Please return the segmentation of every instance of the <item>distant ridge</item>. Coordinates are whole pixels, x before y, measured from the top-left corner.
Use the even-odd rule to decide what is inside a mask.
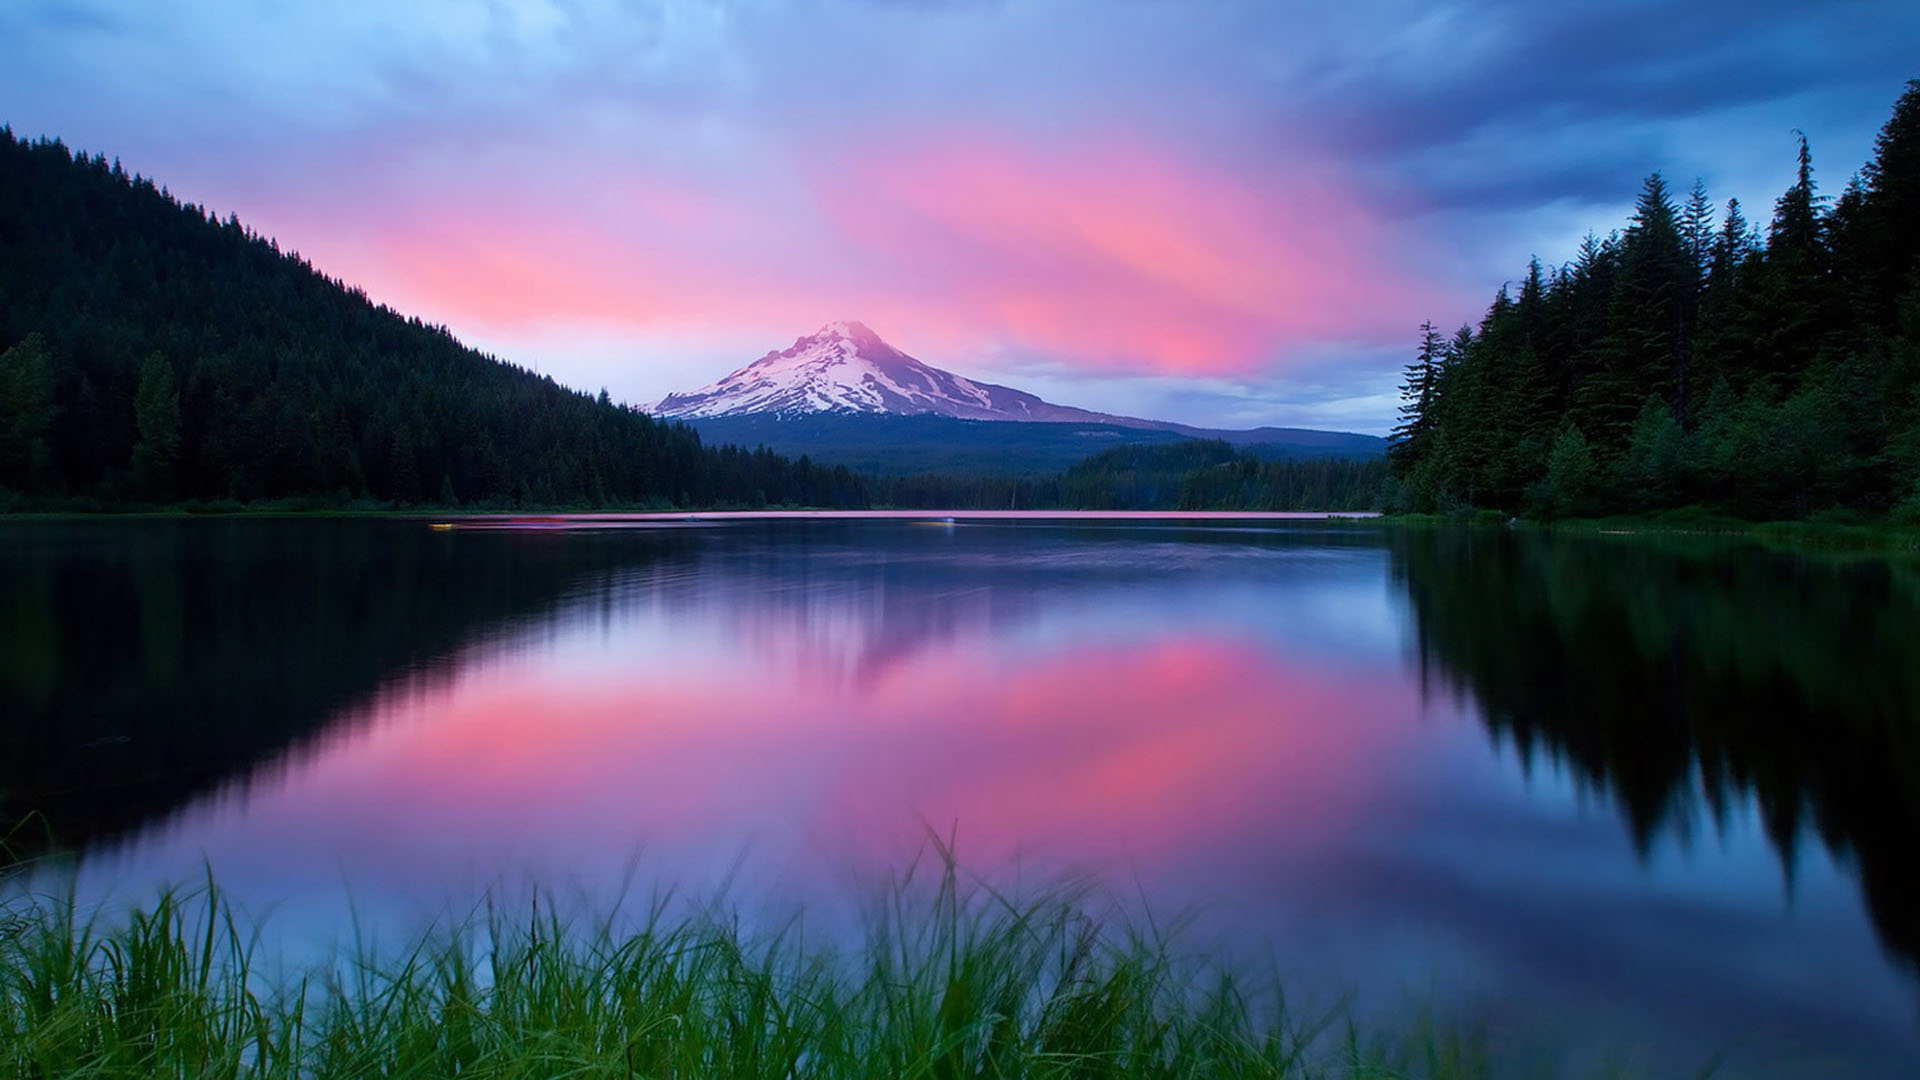
[[[969,379],[933,366],[894,348],[861,322],[839,320],[797,339],[790,348],[769,353],[700,390],[667,395],[652,410],[657,416],[693,422],[709,436],[803,452],[845,441],[852,428],[830,418],[937,417],[953,420],[1082,425],[1160,432],[1184,437],[1218,439],[1243,447],[1270,446],[1285,448],[1280,456],[1368,457],[1384,453],[1385,441],[1375,436],[1294,428],[1216,429],[1104,413],[1051,403],[1024,391]],[[1000,437],[1012,444],[1056,441],[991,428],[965,430],[964,439],[975,444],[986,437]],[[1136,441],[1109,430],[1089,434],[1094,445]],[[903,427],[867,425],[866,434],[897,440]],[[916,429],[928,438],[962,430],[921,424]]]
[[[709,445],[764,446],[788,457],[809,456],[814,462],[844,465],[860,473],[895,475],[930,473],[1036,475],[1061,471],[1092,455],[1119,447],[1163,445],[1193,441],[1196,436],[1173,430],[1106,423],[982,421],[925,414],[910,416],[867,413],[823,413],[782,417],[767,413],[687,421]],[[1272,428],[1228,433],[1235,448],[1267,460],[1327,458],[1366,460],[1383,456],[1385,441],[1371,436]]]

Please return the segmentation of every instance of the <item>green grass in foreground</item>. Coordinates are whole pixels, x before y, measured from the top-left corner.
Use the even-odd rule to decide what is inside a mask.
[[[62,902],[15,892],[0,910],[0,1077],[750,1077],[787,1078],[1212,1077],[1441,1078],[1490,1076],[1484,1043],[1428,1024],[1397,1038],[1366,1037],[1342,1014],[1294,1017],[1270,981],[1252,986],[1214,965],[1182,959],[1162,933],[1092,919],[1086,893],[1063,885],[1020,900],[964,883],[948,858],[902,880],[869,908],[862,934],[838,948],[806,940],[798,923],[749,932],[733,914],[668,915],[663,904],[629,917],[569,918],[552,901],[484,905],[465,923],[422,934],[400,949],[350,948],[332,961],[273,975],[256,962],[258,937],[214,887],[168,895],[105,926]]]

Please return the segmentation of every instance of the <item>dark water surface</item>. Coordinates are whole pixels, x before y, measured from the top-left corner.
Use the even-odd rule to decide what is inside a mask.
[[[1663,1074],[1730,1054],[1730,1075],[1903,1076],[1920,1054],[1920,566],[1787,555],[1726,542],[1400,531],[1301,523],[778,521],[438,531],[407,521],[0,522],[0,820],[44,813],[28,843],[75,852],[82,894],[137,898],[205,871],[285,936],[337,937],[351,902],[365,920],[422,912],[496,880],[681,882],[810,900],[896,866],[922,844],[926,824],[957,832],[962,861],[991,875],[1078,867],[1193,917],[1198,940],[1273,958],[1298,994],[1328,1002],[1351,989],[1367,1012],[1419,1007],[1487,1022],[1503,1047],[1536,1040],[1650,1063]]]

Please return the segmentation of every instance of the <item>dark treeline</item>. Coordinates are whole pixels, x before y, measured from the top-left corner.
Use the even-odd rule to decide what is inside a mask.
[[[1590,236],[1571,263],[1550,272],[1534,261],[1516,293],[1503,286],[1481,323],[1446,338],[1429,324],[1403,390],[1406,401],[1392,454],[1402,508],[1423,511],[1481,507],[1549,516],[1639,512],[1696,504],[1756,519],[1826,515],[1920,521],[1920,145],[1920,80],[1910,84],[1876,142],[1874,157],[1834,200],[1819,191],[1803,136],[1796,182],[1778,199],[1763,236],[1733,199],[1717,210],[1701,183],[1680,199],[1657,173],[1647,180],[1627,229],[1602,240]]]
[[[444,330],[386,309],[228,217],[223,221],[101,157],[74,156],[59,142],[27,142],[0,128],[0,504],[109,507],[200,500],[536,505],[862,505],[865,492],[852,474],[762,452],[705,447],[692,430],[568,388],[465,347]]]
[[[1386,459],[1311,458],[1263,461],[1220,440],[1189,440],[1174,443],[1123,445],[1089,457],[1059,474],[1034,477],[925,475],[865,478],[875,504],[907,508],[1005,509],[1351,511],[1378,510],[1385,504],[1391,479]]]
[[[1828,560],[1710,542],[1443,530],[1390,532],[1395,575],[1406,583],[1424,673],[1472,698],[1492,735],[1612,802],[1643,852],[1659,842],[1711,844],[1714,831],[1735,828],[1745,806],[1754,806],[1789,878],[1801,845],[1821,844],[1858,875],[1867,907],[1884,942],[1910,964],[1920,959],[1920,745],[1912,722],[1920,713],[1920,670],[1912,646],[1920,628],[1920,580],[1909,566],[1878,559]]]
[[[762,450],[704,446],[691,427],[664,422],[464,347],[443,328],[401,316],[228,217],[223,221],[101,157],[75,156],[57,141],[28,142],[0,127],[0,508],[120,509],[179,504],[235,506],[266,501],[304,506],[542,507],[791,505],[992,508],[1359,510],[1379,508],[1386,495],[1385,463],[1330,459],[1261,462],[1217,441],[1116,448],[1049,477],[863,477]]]

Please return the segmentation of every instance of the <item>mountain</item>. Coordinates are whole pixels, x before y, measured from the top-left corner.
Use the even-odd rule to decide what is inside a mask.
[[[849,473],[704,444],[694,432],[472,350],[445,331],[377,304],[228,216],[224,221],[100,157],[74,156],[59,141],[28,141],[0,126],[0,513],[13,506],[89,509],[204,501],[294,500],[304,504],[462,502],[484,506],[861,505],[864,489]]]
[[[667,395],[653,410],[657,416],[688,421],[710,442],[765,446],[781,453],[809,455],[869,472],[984,471],[1027,473],[1059,469],[1089,455],[1122,445],[1153,444],[1192,438],[1223,440],[1265,458],[1316,457],[1368,458],[1384,454],[1386,441],[1374,436],[1290,428],[1222,430],[1101,413],[1052,403],[1020,390],[969,379],[927,364],[893,347],[860,322],[830,323],[784,350],[773,351],[701,390]]]
[[[1180,441],[1201,431],[1055,406],[1031,395],[954,376],[902,355],[859,324],[836,324],[703,393],[667,400],[693,419],[664,421],[470,349],[444,330],[380,305],[229,216],[223,220],[98,156],[75,155],[57,141],[20,139],[0,126],[0,509],[130,509],[175,504],[566,506],[865,505],[869,488],[847,469],[792,460],[781,453],[880,472],[1053,473],[1114,446]],[[1222,434],[1261,456],[1378,456],[1377,438],[1266,429]],[[731,412],[749,401],[768,411]]]
[[[890,346],[861,322],[847,321],[830,323],[783,351],[774,351],[699,391],[669,395],[653,409],[656,416],[686,420],[748,415],[772,415],[786,418],[822,413],[932,415],[975,420],[1054,421],[1110,421],[1117,419],[1085,410],[1054,405],[1026,392],[970,380],[924,363]]]

